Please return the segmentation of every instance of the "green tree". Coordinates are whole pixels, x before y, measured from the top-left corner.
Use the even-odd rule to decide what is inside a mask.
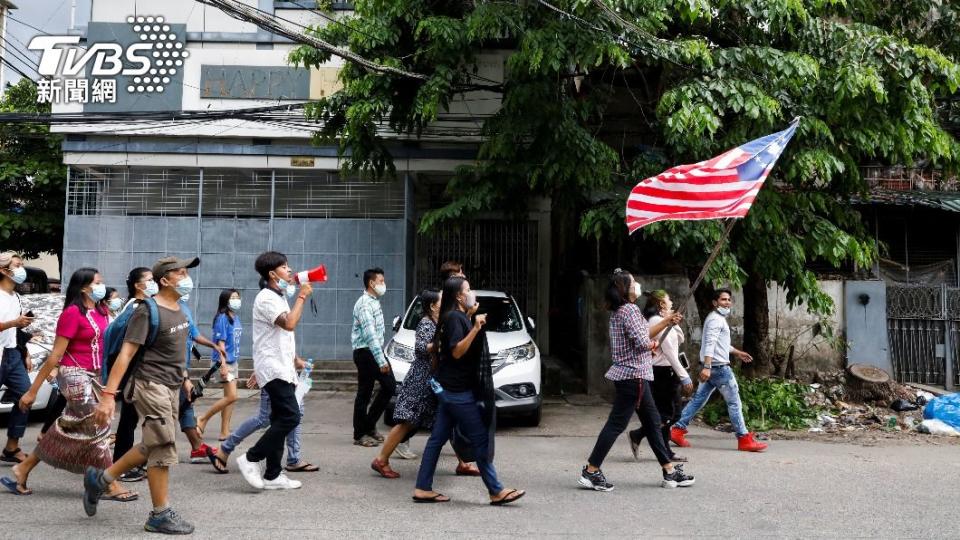
[[[62,248],[67,170],[63,162],[61,143],[62,137],[50,133],[48,126],[30,124],[0,123],[0,182],[4,188],[0,192],[0,244],[3,250],[12,250],[31,258],[45,252],[61,256]],[[17,85],[8,86],[0,104],[0,112],[50,113],[50,104],[38,104],[35,83],[22,78]]]
[[[383,175],[394,171],[382,128],[413,137],[435,123],[454,97],[485,82],[476,77],[478,55],[484,51],[508,50],[503,83],[493,88],[503,99],[500,111],[482,121],[478,161],[460,169],[448,186],[449,204],[424,216],[421,230],[485,209],[521,209],[531,195],[548,195],[558,204],[584,208],[579,231],[590,238],[624,237],[624,201],[632,184],[671,165],[702,160],[756,137],[781,130],[792,117],[803,116],[798,132],[748,217],[735,227],[730,242],[708,274],[708,281],[745,286],[746,345],[766,364],[767,312],[766,286],[773,279],[786,288],[789,302],[820,314],[832,313],[832,302],[818,287],[810,262],[868,267],[877,253],[850,199],[866,190],[857,166],[866,162],[911,164],[919,160],[952,167],[958,159],[957,141],[942,128],[935,100],[954,94],[960,81],[960,69],[947,53],[956,50],[952,8],[936,11],[941,2],[872,2],[853,0],[574,0],[499,2],[400,0],[356,0],[354,14],[313,31],[317,36],[384,64],[429,76],[426,81],[374,73],[350,63],[340,72],[344,90],[310,105],[307,116],[321,122],[316,140],[339,145],[347,172]],[[721,222],[664,222],[643,229],[640,237],[663,246],[695,273],[721,232]],[[329,54],[305,45],[291,53],[291,62],[312,67],[329,59]]]

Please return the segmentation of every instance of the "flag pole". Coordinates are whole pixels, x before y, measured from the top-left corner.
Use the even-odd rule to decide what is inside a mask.
[[[707,272],[719,254],[720,250],[726,242],[733,228],[737,222],[735,218],[731,218],[727,220],[726,226],[708,258],[691,286],[683,302],[676,311],[683,315],[690,298],[692,298],[696,290],[705,277]]]

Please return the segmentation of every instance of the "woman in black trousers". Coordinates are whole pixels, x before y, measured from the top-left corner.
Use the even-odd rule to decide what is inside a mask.
[[[641,419],[648,442],[662,469],[662,487],[686,487],[694,484],[694,477],[684,473],[682,466],[673,464],[659,428],[661,420],[653,399],[651,383],[653,377],[651,352],[658,346],[652,337],[683,318],[677,313],[651,328],[635,303],[641,295],[641,288],[630,273],[618,269],[609,284],[606,293],[607,306],[611,313],[609,325],[610,345],[613,364],[605,376],[615,384],[615,396],[612,410],[582,471],[578,482],[582,487],[598,491],[610,491],[615,487],[608,482],[600,468],[604,459],[618,437],[626,428],[634,411]]]

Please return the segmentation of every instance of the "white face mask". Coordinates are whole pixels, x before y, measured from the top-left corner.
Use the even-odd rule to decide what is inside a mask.
[[[632,287],[634,295],[639,299],[642,295],[642,288],[639,282],[635,281],[634,280]]]
[[[477,301],[475,293],[471,290],[467,295],[464,300],[464,307],[469,310],[475,306]]]
[[[230,299],[228,304],[230,309],[231,310],[235,312],[240,310],[241,308],[241,300],[239,299]]]
[[[726,317],[732,312],[732,308],[728,307],[717,307],[716,310],[720,315]]]
[[[387,290],[387,288],[385,284],[379,284],[374,286],[374,292],[376,293],[378,297],[380,297],[384,296]]]

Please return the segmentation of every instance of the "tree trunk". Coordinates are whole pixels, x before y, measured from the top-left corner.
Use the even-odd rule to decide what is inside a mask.
[[[770,351],[768,345],[769,323],[769,315],[766,279],[755,273],[750,273],[743,287],[743,295],[744,299],[743,314],[744,337],[742,349],[752,355],[754,360],[752,364],[744,364],[743,368],[745,375],[752,377],[765,376],[770,373],[771,367]]]

